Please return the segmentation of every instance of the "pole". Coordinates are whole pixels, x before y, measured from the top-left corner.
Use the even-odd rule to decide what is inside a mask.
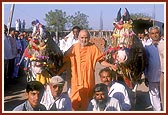
[[[8,33],[7,33],[9,36],[10,27],[11,29],[11,24],[13,16],[13,15],[15,4],[12,4],[11,6],[9,19],[8,20],[8,27],[7,25],[8,29]]]
[[[101,10],[100,19],[100,30],[103,30],[103,21],[102,12]]]
[[[153,27],[155,24],[155,5],[154,3],[154,7],[153,18]]]

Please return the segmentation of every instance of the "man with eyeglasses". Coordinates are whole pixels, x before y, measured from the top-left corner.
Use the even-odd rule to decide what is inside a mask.
[[[42,104],[46,107],[47,110],[52,111],[70,111],[72,110],[72,106],[71,101],[67,94],[62,93],[64,84],[65,82],[61,76],[55,76],[50,79],[49,85],[46,86],[46,89],[42,98],[41,103]]]

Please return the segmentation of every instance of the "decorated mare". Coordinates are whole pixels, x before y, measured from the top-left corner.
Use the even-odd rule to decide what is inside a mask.
[[[117,76],[116,79],[124,81],[125,83],[129,88],[131,97],[132,109],[134,109],[136,101],[136,92],[138,84],[140,84],[143,82],[142,81],[141,77],[145,67],[146,61],[144,49],[142,44],[140,40],[138,39],[133,30],[133,21],[130,17],[128,10],[125,8],[126,11],[122,17],[121,14],[121,7],[119,11],[118,10],[117,18],[114,22],[114,28],[112,36],[112,40],[111,45],[110,44],[105,52],[105,57],[108,62],[115,64],[118,66],[118,70],[116,72]]]
[[[35,80],[39,81],[43,84],[44,84],[48,83],[51,77],[55,75],[61,66],[62,65],[62,61],[63,55],[61,51],[54,41],[51,37],[49,33],[50,32],[45,32],[44,36],[35,36],[30,40],[29,44],[26,49],[24,54],[27,59],[28,57],[29,62],[28,69],[27,68],[28,81]]]
[[[132,25],[133,23],[132,19],[131,19],[128,11],[126,8],[126,11],[122,17],[121,15],[121,7],[118,13],[117,18],[114,22],[114,28],[112,36],[112,42],[111,44],[105,52],[105,57],[108,62],[116,64],[118,66],[118,70],[115,72],[119,75],[117,76],[122,76],[123,79],[130,89],[131,89],[137,84],[141,83],[141,76],[144,70],[145,63],[146,63],[145,59],[145,55],[143,46],[141,42],[134,33]]]

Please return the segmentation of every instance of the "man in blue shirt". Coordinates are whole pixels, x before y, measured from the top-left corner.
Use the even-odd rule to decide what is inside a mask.
[[[12,59],[13,59],[12,50],[11,44],[8,35],[7,37],[7,32],[8,30],[6,25],[4,25],[4,81],[5,85],[7,85],[7,81],[8,81],[10,76],[9,75],[9,71],[10,73],[9,68],[9,60]]]

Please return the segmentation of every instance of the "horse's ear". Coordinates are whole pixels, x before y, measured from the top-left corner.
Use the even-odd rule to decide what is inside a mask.
[[[121,19],[121,8],[120,8],[117,14],[117,18],[116,20],[118,23]]]
[[[129,21],[130,19],[130,15],[127,9],[128,8],[125,8],[126,12],[125,19],[124,21]]]

